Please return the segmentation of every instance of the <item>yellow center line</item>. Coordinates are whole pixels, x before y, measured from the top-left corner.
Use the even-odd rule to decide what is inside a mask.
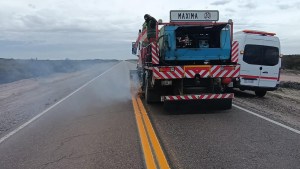
[[[152,125],[148,115],[142,102],[140,98],[137,98],[137,102],[143,117],[150,140],[152,144],[152,146],[155,152],[156,158],[158,162],[159,166],[161,169],[165,169],[170,168],[169,164],[168,163],[164,153],[159,142]]]
[[[141,141],[143,151],[144,155],[145,162],[148,169],[156,169],[156,166],[154,158],[150,145],[149,141],[147,137],[146,130],[143,123],[142,116],[140,112],[139,107],[136,100],[134,96],[132,96],[132,101],[134,109],[134,111],[138,128],[139,134]]]

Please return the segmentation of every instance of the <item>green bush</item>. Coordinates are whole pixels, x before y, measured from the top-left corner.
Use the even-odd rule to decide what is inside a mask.
[[[284,55],[282,58],[282,67],[283,69],[287,69],[300,70],[300,55]]]

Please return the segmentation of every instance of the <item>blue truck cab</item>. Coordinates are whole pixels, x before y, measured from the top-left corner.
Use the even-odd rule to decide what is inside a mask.
[[[229,23],[222,23],[224,24],[213,25],[215,24],[209,25],[165,25],[161,28],[159,32],[158,39],[160,51],[160,55],[163,60],[167,62],[185,63],[188,62],[196,62],[200,63],[205,62],[221,62],[223,63],[227,61],[229,62],[231,58],[231,43],[232,39],[231,32],[231,27]]]

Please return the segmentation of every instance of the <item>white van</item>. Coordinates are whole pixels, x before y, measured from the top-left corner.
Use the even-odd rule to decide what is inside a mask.
[[[257,96],[261,97],[265,96],[266,92],[269,91],[276,90],[279,84],[279,80],[281,64],[280,53],[280,43],[279,38],[275,36],[275,33],[270,33],[262,31],[248,30],[238,32],[234,33],[233,37],[234,41],[238,41],[238,62],[241,67],[240,72],[240,76],[239,80],[234,85],[242,90],[253,90]]]

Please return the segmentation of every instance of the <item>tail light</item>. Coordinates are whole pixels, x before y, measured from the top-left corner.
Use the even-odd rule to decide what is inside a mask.
[[[221,81],[223,85],[227,85],[232,82],[232,79],[230,78],[222,78],[222,81]]]

